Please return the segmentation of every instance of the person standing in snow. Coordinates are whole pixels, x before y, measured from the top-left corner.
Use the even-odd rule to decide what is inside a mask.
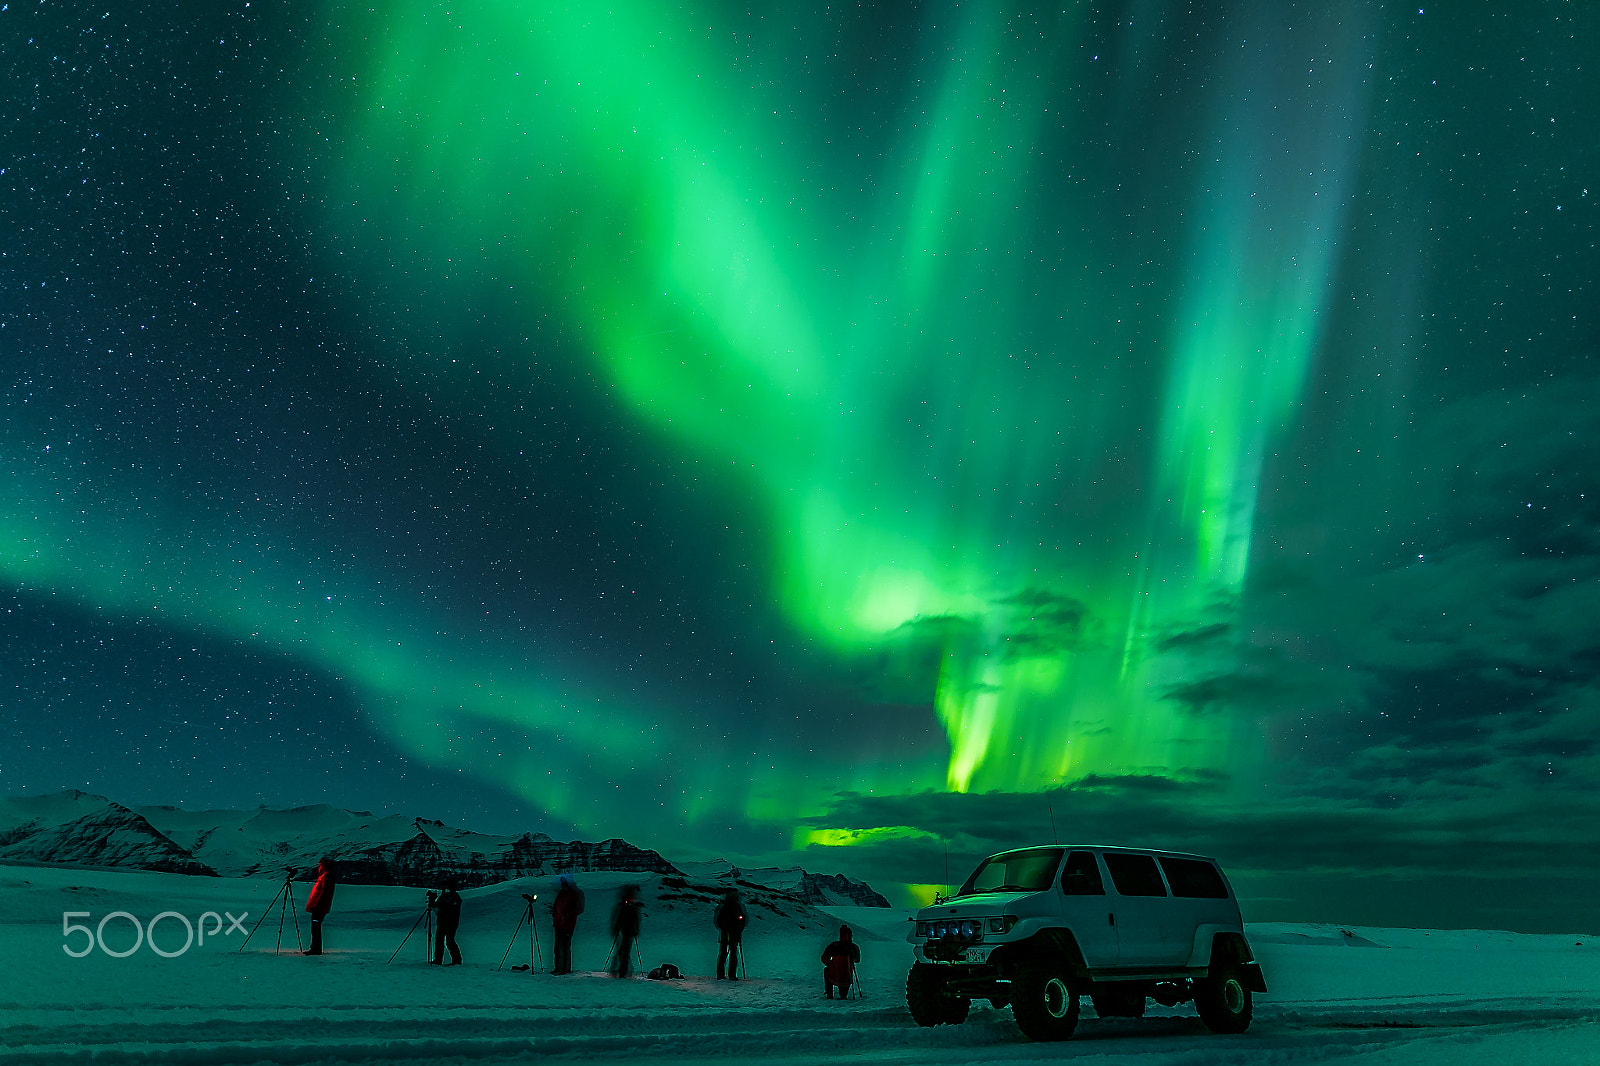
[[[740,946],[748,916],[737,889],[730,889],[715,912],[714,923],[719,933],[719,948],[715,974],[718,980],[724,979],[726,968],[726,979],[738,980]]]
[[[552,973],[559,975],[572,973],[571,946],[577,920],[585,907],[584,894],[570,874],[562,874],[559,880],[559,887],[552,909],[552,920],[554,931],[554,959]]]
[[[614,939],[612,959],[608,970],[614,977],[625,978],[630,976],[634,943],[640,933],[642,913],[642,907],[638,897],[639,885],[623,885],[611,917],[611,929]]]
[[[436,899],[431,899],[429,905],[435,909],[437,914],[437,926],[432,961],[433,965],[442,965],[445,949],[449,950],[452,965],[461,965],[462,955],[454,937],[459,925],[463,898],[457,893],[457,882],[453,877],[444,881],[444,889]]]
[[[305,911],[311,915],[311,944],[305,955],[323,955],[322,934],[322,924],[331,907],[336,881],[335,861],[330,857],[323,857],[317,866],[318,874],[307,900]]]
[[[853,941],[852,931],[848,925],[840,925],[839,939],[829,944],[822,953],[821,960],[824,965],[825,998],[834,999],[833,991],[836,986],[839,990],[839,999],[847,998],[855,976],[855,969],[860,961],[860,948]]]

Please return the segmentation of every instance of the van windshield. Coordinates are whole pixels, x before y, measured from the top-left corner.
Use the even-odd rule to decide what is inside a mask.
[[[1056,868],[1059,864],[1063,848],[1044,848],[1003,853],[988,858],[978,867],[956,895],[961,896],[991,892],[1031,892],[1047,890],[1052,886]]]

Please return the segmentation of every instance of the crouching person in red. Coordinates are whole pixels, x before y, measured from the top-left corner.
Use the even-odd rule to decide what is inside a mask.
[[[322,937],[322,923],[331,908],[336,879],[335,864],[333,859],[325,857],[318,864],[318,876],[310,892],[305,909],[311,916],[311,946],[304,954],[311,955],[319,955],[323,954]]]
[[[851,929],[846,925],[841,925],[838,940],[830,943],[820,956],[824,966],[825,991],[828,999],[834,998],[834,989],[838,987],[840,999],[847,998],[855,977],[855,968],[861,959],[859,946],[854,943]]]

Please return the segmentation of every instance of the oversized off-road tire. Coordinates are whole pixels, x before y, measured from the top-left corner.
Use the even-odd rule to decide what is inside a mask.
[[[1077,980],[1065,963],[1041,960],[1024,964],[1018,968],[1012,980],[1011,1000],[1014,1017],[1023,1034],[1035,1041],[1057,1041],[1071,1038],[1079,1017],[1079,992]]]
[[[1229,966],[1219,968],[1209,976],[1194,983],[1194,1001],[1201,1020],[1212,1032],[1224,1034],[1242,1033],[1249,1028],[1253,1013],[1252,992],[1245,985],[1238,970]]]
[[[1092,994],[1091,999],[1098,1017],[1103,1018],[1117,1017],[1142,1018],[1145,1012],[1147,996],[1143,985],[1129,982],[1121,984],[1113,983]]]
[[[917,1024],[927,1027],[949,1024],[961,1024],[967,1019],[970,1009],[970,999],[950,996],[946,991],[945,975],[935,967],[917,964],[909,972],[906,985],[906,999],[909,1010]]]

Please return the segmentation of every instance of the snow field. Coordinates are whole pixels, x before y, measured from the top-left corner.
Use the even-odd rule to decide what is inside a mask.
[[[544,970],[551,964],[548,913],[556,878],[533,878],[464,893],[463,967],[430,967],[420,927],[391,964],[387,961],[424,909],[418,889],[341,885],[326,929],[329,954],[317,959],[295,955],[293,916],[284,923],[285,952],[277,955],[278,911],[263,914],[279,883],[53,867],[0,866],[0,952],[0,1059],[34,1062],[308,1063],[389,1061],[728,1062],[1014,1063],[1073,1059],[1205,1064],[1350,1060],[1377,1064],[1600,1063],[1600,944],[1587,937],[1263,924],[1248,928],[1272,992],[1257,1001],[1255,1026],[1239,1038],[1209,1035],[1185,1005],[1137,1020],[1096,1020],[1086,999],[1078,1036],[1058,1046],[1025,1043],[1006,1012],[978,1005],[966,1026],[920,1029],[910,1021],[901,996],[910,958],[906,910],[751,906],[746,982],[715,982],[714,896],[670,886],[649,875],[579,874],[589,900],[575,942],[576,975],[512,972],[529,958],[525,926],[500,973],[495,971],[522,913],[521,892],[535,893]],[[62,911],[90,911],[90,926],[115,909],[148,921],[158,913],[249,912],[244,927],[261,926],[241,954],[242,934],[216,935],[173,959],[144,947],[125,958],[67,956],[63,943],[80,950],[84,934],[62,939]],[[611,945],[605,929],[617,886],[630,881],[644,885],[643,967],[671,961],[690,976],[681,982],[618,981],[600,973]],[[847,920],[862,946],[863,999],[831,1002],[822,999],[820,951]],[[105,927],[106,947],[125,951],[133,942],[132,926],[118,918]],[[182,946],[182,925],[166,918],[156,934],[165,951]],[[293,885],[299,907],[308,885]]]

